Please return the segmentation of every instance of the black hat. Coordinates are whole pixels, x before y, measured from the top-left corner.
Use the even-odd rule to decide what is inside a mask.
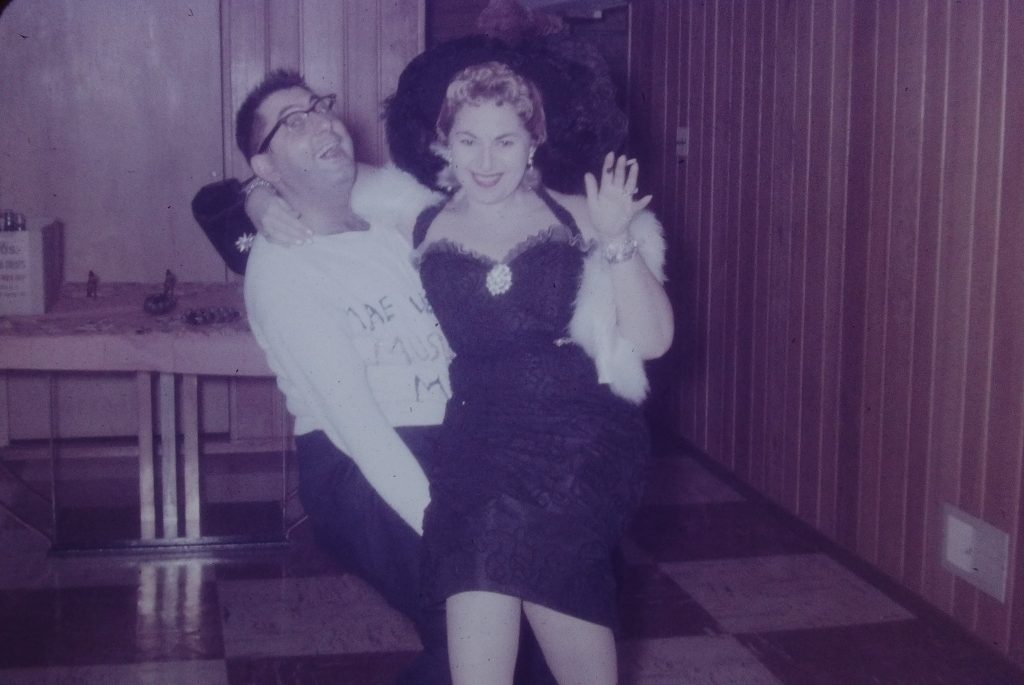
[[[438,189],[437,176],[445,162],[429,148],[437,139],[436,122],[448,85],[455,75],[469,66],[491,61],[504,63],[537,86],[543,99],[547,126],[547,141],[536,151],[535,162],[547,187],[566,193],[582,193],[584,172],[598,172],[607,152],[620,151],[627,133],[626,117],[615,101],[615,90],[603,60],[593,47],[564,33],[528,38],[514,45],[493,37],[475,35],[451,40],[429,49],[412,60],[400,76],[396,92],[387,103],[385,112],[387,138],[392,159],[398,167],[414,175],[423,184]]]

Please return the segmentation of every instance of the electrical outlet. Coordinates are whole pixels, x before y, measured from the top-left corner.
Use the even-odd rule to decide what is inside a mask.
[[[947,513],[946,522],[945,549],[945,560],[961,572],[966,573],[972,573],[974,564],[973,559],[974,555],[975,531],[974,527],[956,516]]]
[[[964,512],[949,504],[944,504],[945,526],[943,564],[945,568],[1001,602],[1005,602],[1009,545],[1008,534],[983,521]]]

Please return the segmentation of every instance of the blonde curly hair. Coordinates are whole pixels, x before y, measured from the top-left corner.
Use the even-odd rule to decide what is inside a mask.
[[[460,71],[449,84],[437,118],[436,129],[439,141],[445,145],[457,113],[465,105],[492,102],[498,105],[508,104],[515,110],[535,145],[540,146],[547,138],[546,123],[542,97],[536,86],[503,63],[493,61],[471,66]]]

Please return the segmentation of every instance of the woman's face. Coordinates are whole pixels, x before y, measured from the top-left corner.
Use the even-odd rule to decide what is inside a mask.
[[[448,138],[453,172],[470,200],[489,204],[507,198],[518,188],[527,167],[533,140],[512,106],[486,102],[478,104],[468,104],[461,107],[456,114]]]

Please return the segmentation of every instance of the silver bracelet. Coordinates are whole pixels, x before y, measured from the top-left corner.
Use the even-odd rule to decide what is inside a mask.
[[[245,184],[242,189],[244,195],[247,199],[257,188],[267,188],[273,190],[272,184],[263,178],[258,176],[255,176]]]
[[[639,242],[634,238],[625,238],[607,243],[603,247],[602,254],[606,262],[610,264],[615,264],[627,261],[636,255],[639,249]]]

